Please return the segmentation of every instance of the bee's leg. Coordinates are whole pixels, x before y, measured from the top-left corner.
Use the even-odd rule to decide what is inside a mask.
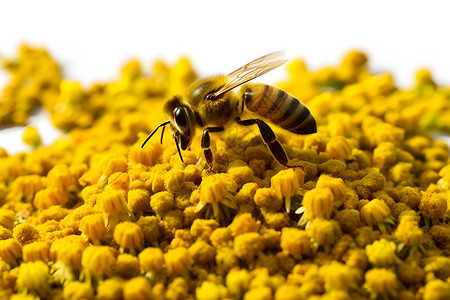
[[[283,165],[288,166],[288,158],[286,153],[284,149],[281,144],[277,141],[276,136],[272,129],[263,121],[259,119],[252,119],[242,120],[238,117],[235,119],[238,124],[245,126],[249,126],[252,125],[257,124],[261,135],[264,141],[267,145],[270,151],[274,157],[279,163]]]
[[[224,128],[222,127],[208,127],[204,129],[202,136],[201,142],[201,146],[204,151],[205,158],[209,166],[209,169],[212,170],[213,157],[212,152],[210,149],[210,139],[209,132],[219,132],[224,130]]]

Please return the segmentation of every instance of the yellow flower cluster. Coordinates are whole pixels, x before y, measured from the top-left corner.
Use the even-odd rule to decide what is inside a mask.
[[[22,45],[16,58],[3,61],[4,68],[11,73],[11,80],[4,89],[0,103],[0,125],[26,125],[29,112],[39,106],[48,110],[55,125],[68,133],[50,146],[42,145],[38,131],[28,126],[23,133],[23,141],[32,147],[28,153],[9,154],[0,148],[0,298],[23,299],[199,299],[448,299],[450,291],[450,169],[448,145],[432,137],[430,130],[450,131],[449,88],[437,86],[428,70],[418,70],[412,88],[398,89],[391,74],[373,74],[367,68],[367,56],[359,51],[349,52],[337,66],[310,71],[300,59],[287,65],[288,78],[277,85],[305,103],[317,119],[318,133],[306,136],[296,135],[272,126],[295,168],[285,168],[275,161],[261,139],[243,125],[217,134],[211,145],[214,156],[213,174],[206,169],[198,135],[183,153],[184,162],[180,161],[176,146],[167,139],[162,145],[157,138],[140,147],[147,134],[165,119],[162,108],[166,100],[174,94],[184,94],[196,77],[188,59],[183,58],[171,66],[160,60],[146,71],[136,59],[125,64],[116,80],[87,87],[62,77],[59,66],[45,50]]]

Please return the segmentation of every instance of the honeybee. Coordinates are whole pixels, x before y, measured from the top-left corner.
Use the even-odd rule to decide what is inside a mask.
[[[283,58],[283,52],[274,52],[256,59],[227,75],[213,76],[198,80],[191,84],[186,97],[175,96],[164,105],[164,113],[169,117],[168,121],[162,123],[151,132],[141,147],[162,127],[161,142],[163,137],[165,126],[170,125],[174,139],[181,161],[183,161],[180,149],[185,150],[190,144],[195,133],[196,127],[201,127],[203,131],[201,141],[201,146],[204,151],[205,158],[211,171],[213,160],[213,155],[210,149],[210,132],[219,132],[224,130],[227,124],[234,121],[243,126],[257,125],[262,138],[273,156],[279,163],[288,167],[294,167],[288,164],[288,158],[284,149],[277,139],[273,131],[264,120],[256,118],[241,120],[241,116],[245,108],[293,133],[300,134],[311,134],[317,132],[316,121],[306,106],[293,96],[278,88],[267,84],[247,82],[260,76],[284,64],[287,60]],[[239,92],[233,90],[241,85]]]

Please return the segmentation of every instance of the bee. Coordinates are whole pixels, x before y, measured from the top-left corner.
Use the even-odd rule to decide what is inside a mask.
[[[262,138],[273,156],[279,163],[288,167],[295,167],[288,164],[288,158],[284,149],[269,126],[263,119],[268,120],[284,129],[296,134],[311,134],[317,132],[316,122],[308,108],[295,97],[276,87],[267,84],[247,82],[256,78],[284,64],[287,60],[283,58],[283,52],[274,52],[256,59],[227,75],[213,76],[198,80],[191,84],[185,97],[175,96],[165,104],[164,111],[170,120],[162,123],[151,132],[141,147],[144,147],[148,140],[162,127],[161,142],[163,137],[165,126],[170,125],[174,139],[181,161],[183,161],[180,146],[182,150],[187,149],[191,142],[197,127],[203,128],[201,143],[206,161],[212,171],[213,155],[210,146],[210,133],[223,131],[228,124],[234,121],[243,126],[257,125]],[[242,120],[241,116],[246,108],[264,119],[254,118]],[[236,92],[237,87],[241,88]]]

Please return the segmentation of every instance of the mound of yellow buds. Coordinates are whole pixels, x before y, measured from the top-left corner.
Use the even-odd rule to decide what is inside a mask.
[[[23,132],[23,142],[30,146],[28,152],[13,154],[0,149],[0,299],[25,299],[239,299],[448,299],[450,288],[450,169],[448,144],[433,138],[432,131],[450,132],[450,87],[436,85],[429,70],[418,70],[412,87],[400,90],[389,73],[375,74],[368,71],[366,54],[356,51],[350,52],[334,67],[310,71],[302,60],[294,60],[287,65],[288,79],[275,84],[304,103],[316,118],[318,132],[311,135],[296,135],[271,125],[295,168],[285,168],[274,160],[267,147],[251,126],[237,126],[212,135],[211,149],[214,154],[213,172],[206,167],[199,135],[193,138],[191,146],[183,152],[183,163],[172,140],[155,138],[141,148],[147,134],[166,120],[161,107],[174,95],[184,95],[197,76],[186,57],[171,65],[158,60],[149,68],[143,68],[139,61],[133,60],[124,65],[116,80],[84,87],[77,81],[64,79],[59,66],[45,50],[22,45],[17,57],[3,61],[3,66],[12,76],[0,97],[0,125],[26,125],[31,111],[40,106],[47,110],[55,126],[68,133],[51,145],[42,145],[40,137],[46,134],[28,126]]]

